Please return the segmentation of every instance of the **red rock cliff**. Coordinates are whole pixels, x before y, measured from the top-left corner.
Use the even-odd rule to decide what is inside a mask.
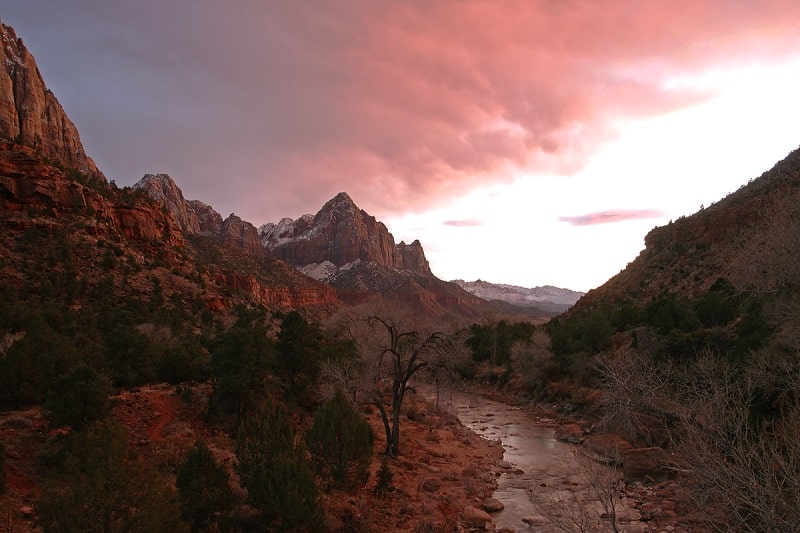
[[[101,175],[94,162],[85,152],[76,127],[67,116],[61,105],[51,91],[47,89],[34,59],[12,28],[0,23],[0,103],[0,136],[32,147],[46,159],[91,175]]]

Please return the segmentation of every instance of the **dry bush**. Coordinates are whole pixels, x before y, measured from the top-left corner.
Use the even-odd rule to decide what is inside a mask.
[[[547,523],[548,528],[566,533],[597,531],[619,531],[616,516],[620,502],[620,496],[622,488],[622,475],[615,467],[600,464],[576,450],[574,459],[580,466],[580,477],[575,481],[567,481],[556,486],[541,486],[536,490],[528,489],[528,498]],[[564,464],[571,464],[572,460],[565,456]]]
[[[670,382],[672,371],[669,363],[657,368],[645,354],[634,351],[617,351],[600,354],[596,360],[603,394],[601,402],[605,416],[598,425],[606,431],[616,433],[635,445],[646,446],[664,446],[667,442],[668,436],[663,430],[677,420]]]
[[[751,232],[743,238],[740,252],[733,264],[736,265],[736,276],[742,285],[753,286],[765,292],[784,285],[800,287],[800,221],[800,191],[783,196],[765,207],[762,214],[762,222]]]
[[[797,355],[763,353],[744,365],[735,365],[707,353],[686,371],[681,392],[685,407],[683,432],[675,447],[692,468],[688,479],[696,502],[703,513],[720,531],[793,531],[800,522],[800,368]]]

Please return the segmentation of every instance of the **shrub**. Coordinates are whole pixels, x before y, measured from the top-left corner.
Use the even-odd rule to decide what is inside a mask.
[[[393,474],[390,469],[388,463],[388,457],[385,456],[382,460],[381,466],[377,473],[377,481],[374,489],[374,493],[379,496],[383,496],[394,490],[392,483],[393,478]]]
[[[94,424],[84,432],[73,433],[67,441],[68,449],[59,475],[54,475],[43,488],[41,497],[37,505],[38,524],[45,531],[105,531],[110,532],[133,531],[186,531],[186,526],[178,519],[179,513],[174,489],[145,463],[130,452],[124,432],[117,424],[103,422]]]

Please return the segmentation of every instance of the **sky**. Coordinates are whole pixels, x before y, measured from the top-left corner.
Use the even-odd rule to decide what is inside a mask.
[[[168,173],[190,199],[202,200],[225,216],[233,212],[256,225],[317,212],[325,202],[344,190],[364,210],[385,223],[397,242],[420,240],[436,277],[529,286],[552,285],[585,292],[604,283],[640,254],[647,231],[715,202],[760,175],[800,145],[800,8],[798,0],[308,0],[301,2],[270,0],[0,0],[0,20],[14,28],[36,59],[42,75],[80,131],[85,150],[117,185],[132,185],[146,173]]]

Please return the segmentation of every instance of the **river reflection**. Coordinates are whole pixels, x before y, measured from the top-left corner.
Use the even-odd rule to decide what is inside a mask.
[[[498,528],[507,527],[519,531],[553,531],[553,526],[543,515],[543,505],[567,498],[573,506],[576,499],[585,499],[585,506],[593,507],[587,513],[580,500],[576,504],[583,507],[572,510],[573,514],[586,514],[587,520],[598,521],[597,526],[602,527],[589,494],[586,469],[575,457],[576,446],[554,440],[554,427],[546,425],[553,422],[546,419],[538,419],[521,409],[486,399],[457,392],[447,391],[440,394],[439,407],[454,413],[465,426],[487,439],[500,440],[505,450],[504,460],[512,466],[498,478],[498,487],[493,496],[505,505],[505,510],[492,514],[494,521]],[[529,495],[529,490],[538,495],[539,505],[534,505]],[[429,397],[435,397],[434,392],[430,391]]]

